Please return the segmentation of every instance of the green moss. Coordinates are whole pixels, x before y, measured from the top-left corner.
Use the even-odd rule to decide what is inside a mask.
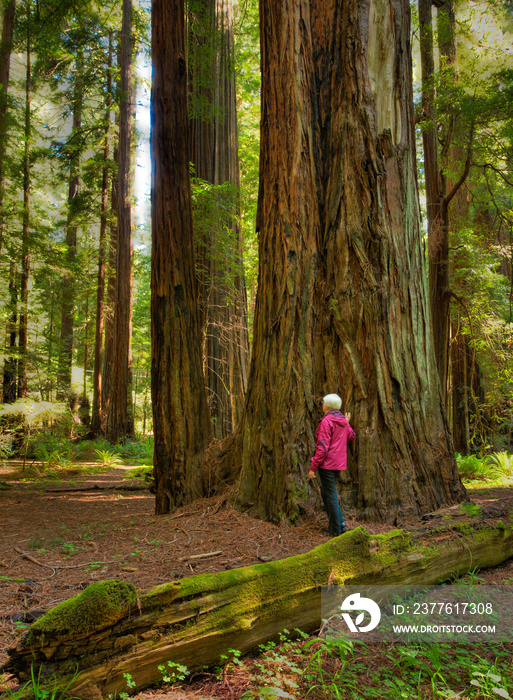
[[[80,594],[58,605],[52,609],[32,625],[27,639],[28,643],[41,636],[51,637],[64,634],[80,635],[89,633],[110,626],[122,617],[137,600],[137,593],[134,585],[114,579],[95,583],[89,586]]]

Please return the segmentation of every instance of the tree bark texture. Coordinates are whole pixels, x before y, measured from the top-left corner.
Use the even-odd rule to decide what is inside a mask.
[[[112,30],[109,34],[109,51],[107,67],[107,78],[105,106],[104,149],[104,164],[102,172],[102,190],[98,260],[97,294],[96,305],[96,325],[93,378],[93,398],[91,424],[91,433],[98,436],[102,431],[102,372],[105,310],[105,285],[107,250],[107,234],[109,207],[109,186],[111,171],[109,164],[110,152],[110,132],[112,93]]]
[[[498,565],[513,555],[513,531],[500,522],[494,527],[480,522],[474,527],[456,522],[451,525],[413,531],[396,530],[386,535],[373,536],[362,527],[332,540],[307,553],[282,560],[218,573],[194,576],[139,592],[129,583],[114,580],[95,583],[77,596],[57,606],[35,623],[14,649],[2,670],[11,672],[21,681],[30,680],[31,671],[44,682],[55,674],[61,682],[78,670],[68,692],[70,696],[89,699],[116,695],[127,690],[124,674],[129,674],[134,685],[130,692],[136,692],[163,679],[158,666],[169,661],[186,666],[191,671],[219,663],[221,655],[234,648],[244,653],[278,636],[286,628],[308,632],[318,629],[321,623],[321,587],[332,585],[424,585],[437,584],[474,569]],[[30,683],[24,697],[30,697]]]
[[[151,148],[152,152],[152,272],[151,280],[152,360],[152,380],[153,420],[155,441],[154,468],[157,513],[164,513],[205,493],[199,482],[198,465],[200,457],[211,436],[211,430],[202,367],[202,336],[198,300],[198,285],[195,272],[189,164],[190,154],[187,100],[187,69],[185,55],[184,0],[154,0],[152,7],[152,51],[153,63]]]
[[[200,282],[200,300],[205,331],[205,377],[214,438],[222,438],[231,433],[241,417],[247,383],[247,373],[249,361],[249,341],[247,325],[247,301],[243,269],[241,232],[236,217],[238,206],[236,201],[227,202],[217,201],[216,222],[209,224],[208,231],[202,231],[197,247]],[[239,193],[240,187],[238,152],[235,73],[234,69],[233,0],[211,0],[190,6],[189,39],[195,59],[191,71],[192,129],[192,159],[196,176],[216,186],[230,182]],[[201,105],[208,104],[207,114],[193,106],[196,101]]]
[[[133,48],[132,23],[132,0],[123,0],[121,40],[120,88],[119,164],[118,171],[118,216],[117,237],[116,300],[114,315],[113,358],[113,370],[111,383],[109,387],[110,395],[106,431],[108,439],[112,442],[133,438],[135,433],[132,399],[132,360],[131,345],[132,323],[132,218],[131,185],[132,60]]]
[[[259,230],[259,277],[254,326],[254,342],[245,414],[229,459],[243,465],[237,501],[265,518],[295,517],[307,492],[305,484],[319,409],[313,398],[329,392],[339,392],[358,435],[346,476],[349,485],[344,497],[362,519],[391,521],[400,513],[421,513],[464,497],[440,393],[433,348],[420,229],[415,166],[409,34],[409,5],[401,0],[373,0],[368,3],[265,1],[261,4],[262,104],[260,187],[257,226]]]

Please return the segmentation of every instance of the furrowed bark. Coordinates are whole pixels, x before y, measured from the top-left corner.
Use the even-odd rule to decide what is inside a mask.
[[[350,411],[357,436],[350,455],[344,499],[364,521],[392,521],[408,512],[416,515],[464,498],[440,390],[432,338],[416,182],[409,34],[409,4],[401,0],[297,2],[265,0],[261,3],[262,99],[260,186],[257,221],[259,232],[259,276],[254,325],[254,345],[244,417],[233,439],[233,464],[243,464],[237,502],[253,514],[275,520],[297,517],[307,494],[306,473],[314,449],[313,434],[320,411],[314,400],[335,391],[343,398],[344,411]]]
[[[220,655],[232,648],[246,652],[277,636],[284,629],[316,630],[321,624],[321,587],[330,584],[362,585],[367,584],[436,584],[472,569],[496,566],[513,555],[513,528],[498,521],[494,527],[479,521],[475,526],[456,522],[450,526],[423,528],[412,532],[396,530],[386,535],[373,536],[362,527],[332,540],[307,553],[282,560],[214,574],[199,575],[139,592],[130,584],[119,581],[97,582],[74,598],[59,605],[34,624],[15,649],[3,669],[12,673],[21,681],[30,680],[31,667],[46,680],[56,673],[60,680],[78,671],[67,694],[82,698],[106,697],[126,690],[125,674],[130,674],[134,692],[162,680],[158,665],[170,661],[184,665],[191,670],[218,663]]]
[[[199,460],[210,439],[211,429],[202,369],[202,335],[198,304],[198,287],[195,270],[189,163],[189,123],[187,105],[187,69],[185,51],[184,0],[155,0],[152,4],[152,53],[154,65],[152,89],[152,127],[151,138],[152,160],[152,270],[151,282],[152,356],[152,400],[155,441],[154,470],[156,493],[156,513],[161,514],[203,495],[198,472]]]

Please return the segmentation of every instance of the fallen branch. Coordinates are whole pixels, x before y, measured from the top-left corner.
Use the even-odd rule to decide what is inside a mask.
[[[217,550],[219,551],[198,554],[194,555],[189,555],[184,557],[180,557],[177,561],[183,562],[191,560],[197,560],[204,559],[216,556],[222,554],[222,550]]]
[[[55,570],[63,570],[79,568],[90,566],[91,562],[86,562],[82,564],[72,565],[65,565],[65,566],[54,564],[45,564],[39,561],[30,555],[16,548],[15,547],[15,551],[20,555],[14,559],[11,563],[8,568],[10,568],[17,559],[22,558],[27,560],[43,568],[48,568],[53,570],[55,575]],[[94,562],[95,564],[100,565],[105,565],[114,563],[118,563],[114,560],[106,562]]]
[[[44,493],[88,493],[100,491],[114,490],[137,491],[148,491],[148,486],[142,486],[119,485],[107,486],[100,486],[96,484],[93,486],[84,488],[66,489],[46,489]]]
[[[494,527],[477,520],[475,524],[455,523],[448,527],[422,528],[412,532],[397,530],[386,535],[372,536],[363,526],[335,538],[307,553],[282,560],[216,573],[193,576],[138,592],[130,583],[113,580],[92,584],[77,596],[58,605],[32,625],[28,633],[9,654],[9,659],[2,670],[12,673],[21,681],[30,681],[31,668],[44,679],[55,675],[64,680],[78,670],[68,694],[82,698],[99,698],[126,692],[126,674],[130,674],[134,692],[162,680],[158,666],[169,661],[185,665],[191,670],[218,663],[220,655],[233,648],[246,652],[277,636],[284,628],[311,631],[319,628],[321,621],[321,587],[330,584],[360,585],[365,584],[435,584],[463,574],[472,569],[495,566],[513,556],[513,528],[498,522]]]

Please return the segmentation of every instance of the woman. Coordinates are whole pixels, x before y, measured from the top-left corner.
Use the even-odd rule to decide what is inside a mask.
[[[347,441],[355,439],[355,434],[349,423],[351,413],[343,415],[340,410],[342,405],[342,399],[334,393],[323,397],[323,408],[324,416],[320,422],[315,435],[316,449],[312,459],[309,474],[309,478],[315,478],[318,471],[321,484],[321,493],[329,521],[329,531],[322,531],[331,536],[337,536],[349,530],[340,509],[337,488],[337,480],[338,472],[347,469]]]

